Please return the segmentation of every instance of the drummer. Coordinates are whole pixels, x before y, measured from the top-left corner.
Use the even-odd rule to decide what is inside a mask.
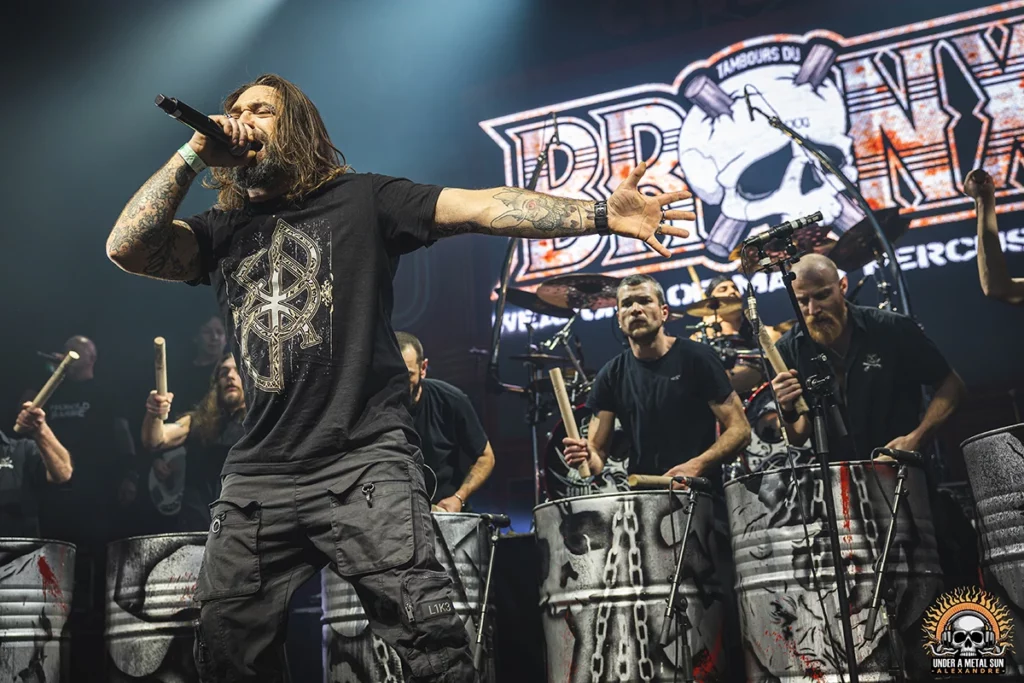
[[[467,395],[456,387],[440,380],[426,378],[428,363],[421,341],[410,333],[400,331],[395,334],[408,371],[412,415],[419,435],[425,464],[432,471],[433,483],[429,475],[426,482],[428,489],[433,488],[431,503],[437,510],[449,512],[468,512],[468,500],[486,481],[495,467],[495,456],[490,443]],[[472,462],[468,469],[463,465]]]
[[[629,462],[629,473],[674,476],[700,476],[718,479],[721,463],[734,458],[751,440],[750,428],[740,401],[713,348],[685,339],[668,336],[663,328],[669,312],[661,285],[649,275],[631,275],[622,280],[617,290],[618,322],[629,343],[629,348],[608,362],[598,373],[586,405],[593,413],[586,439],[563,439],[566,464],[577,468],[585,459],[595,475],[603,469],[617,417],[630,439],[634,455]],[[716,441],[716,419],[724,427]]]
[[[803,445],[813,433],[809,415],[797,415],[793,402],[804,393],[800,383],[818,371],[811,357],[824,353],[837,381],[833,389],[850,438],[842,441],[830,436],[830,452],[836,460],[868,459],[873,449],[880,446],[918,452],[957,408],[965,392],[964,384],[933,343],[911,318],[893,312],[850,304],[846,301],[847,279],[840,276],[834,263],[823,255],[804,255],[793,267],[795,294],[812,338],[807,340],[798,326],[781,337],[777,347],[787,366],[795,369],[779,373],[772,382],[792,444]],[[921,420],[922,386],[935,388],[934,397]]]
[[[748,349],[754,348],[754,331],[752,326],[743,314],[742,309],[723,309],[722,314],[703,317],[703,332],[710,339],[721,337],[730,337],[738,340],[741,346]],[[713,278],[705,288],[705,298],[732,299],[741,299],[741,294],[738,287],[729,276],[720,275]],[[701,341],[703,337],[702,332],[696,332],[690,338],[695,341]]]

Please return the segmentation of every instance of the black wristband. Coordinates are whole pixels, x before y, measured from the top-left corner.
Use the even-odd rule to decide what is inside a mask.
[[[596,201],[594,207],[594,217],[596,234],[605,235],[612,233],[611,232],[608,226],[607,203],[606,201]]]
[[[789,424],[793,424],[798,421],[800,416],[798,412],[794,409],[782,409],[781,412],[782,419]]]

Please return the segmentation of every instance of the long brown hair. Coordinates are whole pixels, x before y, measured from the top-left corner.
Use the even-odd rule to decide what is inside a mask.
[[[245,407],[244,397],[242,402],[235,410],[231,411],[223,404],[218,378],[220,370],[227,359],[232,358],[232,354],[227,353],[216,364],[210,379],[208,391],[192,411],[186,414],[191,415],[190,433],[196,436],[203,445],[209,445],[218,439],[226,424],[240,412],[244,413]]]
[[[243,92],[254,86],[267,86],[273,88],[280,99],[280,107],[277,115],[274,140],[269,143],[274,145],[282,160],[291,172],[291,184],[283,196],[288,201],[298,200],[336,177],[352,170],[348,165],[342,152],[333,145],[317,108],[307,96],[294,84],[276,74],[264,74],[234,90],[224,101],[224,112],[229,112]],[[236,209],[244,206],[247,195],[246,191],[236,186],[232,168],[211,168],[211,180],[204,180],[204,187],[218,190],[218,206],[223,209]]]

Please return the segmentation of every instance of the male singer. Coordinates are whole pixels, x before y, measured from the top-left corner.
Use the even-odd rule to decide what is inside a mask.
[[[426,377],[428,364],[422,344],[418,338],[406,332],[398,331],[396,337],[408,372],[412,415],[420,438],[424,462],[433,474],[434,491],[430,501],[446,512],[461,512],[466,508],[468,499],[483,485],[493,470],[495,463],[494,452],[472,405],[466,394],[456,387],[443,381]],[[467,473],[463,465],[463,460],[473,460]]]
[[[634,455],[629,462],[630,473],[719,478],[720,464],[735,457],[751,440],[751,430],[742,405],[715,351],[709,346],[667,335],[663,329],[669,313],[661,284],[648,275],[630,275],[620,282],[617,293],[619,327],[627,337],[630,347],[608,362],[598,373],[586,405],[593,411],[587,439],[564,438],[564,458],[571,467],[578,467],[585,459],[594,474],[602,471],[617,417],[630,438]],[[716,420],[725,428],[716,440]]]
[[[662,224],[666,220],[694,220],[694,213],[661,208],[690,196],[686,191],[648,196],[637,189],[647,167],[642,162],[605,202],[570,200],[507,187],[472,191],[417,184],[400,178],[353,173],[329,138],[317,108],[297,86],[275,75],[263,75],[227,96],[224,116],[213,116],[238,152],[257,141],[263,149],[233,155],[228,147],[197,133],[130,199],[107,240],[108,256],[124,270],[150,277],[214,285],[233,334],[248,406],[243,437],[227,456],[221,499],[216,505],[196,595],[202,605],[196,661],[206,681],[281,681],[281,646],[287,606],[293,590],[328,562],[354,584],[374,632],[399,652],[415,681],[470,681],[473,677],[465,627],[452,608],[452,584],[434,555],[432,530],[409,400],[406,371],[390,322],[393,300],[392,280],[399,256],[448,236],[472,232],[508,237],[551,238],[607,232],[641,240],[667,258],[657,234],[686,235],[687,231]],[[195,176],[210,166],[219,204],[198,216],[175,221],[174,215]]]

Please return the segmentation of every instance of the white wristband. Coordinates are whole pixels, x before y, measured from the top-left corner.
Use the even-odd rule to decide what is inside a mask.
[[[176,151],[197,175],[207,168],[207,165],[191,147],[187,142]]]

